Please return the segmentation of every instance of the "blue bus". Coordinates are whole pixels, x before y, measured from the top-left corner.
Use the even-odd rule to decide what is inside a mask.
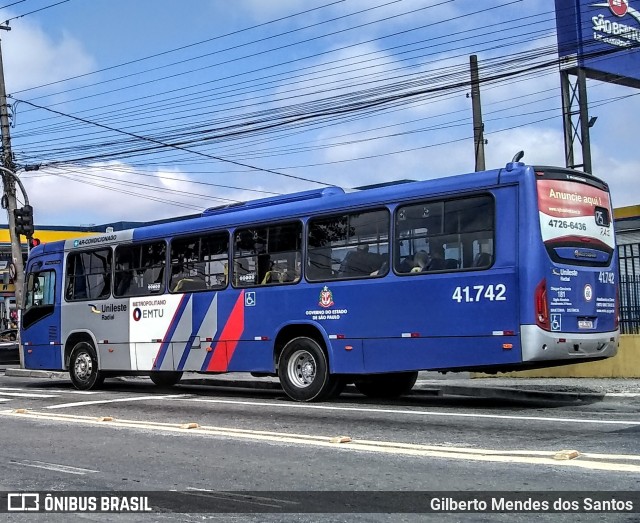
[[[410,391],[420,370],[500,372],[583,362],[614,356],[619,344],[616,247],[608,185],[598,178],[575,170],[510,162],[504,168],[431,180],[391,184],[348,192],[332,187],[207,209],[200,216],[39,246],[30,252],[26,270],[25,306],[20,317],[23,360],[27,369],[67,370],[77,389],[93,389],[112,375],[147,375],[160,386],[176,385],[184,372],[209,373],[248,372],[256,376],[278,376],[286,395],[297,401],[318,401],[337,396],[348,382],[370,397],[394,397]]]

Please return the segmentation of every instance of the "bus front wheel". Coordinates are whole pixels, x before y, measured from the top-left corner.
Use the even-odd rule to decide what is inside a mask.
[[[182,377],[183,372],[175,371],[161,371],[156,372],[151,372],[150,377],[151,381],[156,385],[160,387],[171,387],[175,385],[179,382]]]
[[[394,398],[406,394],[411,391],[418,377],[418,372],[401,372],[385,374],[371,375],[355,380],[355,386],[358,391],[367,396],[373,398]]]
[[[72,350],[70,358],[69,367],[70,378],[76,389],[83,390],[88,390],[97,388],[104,382],[104,376],[99,370],[97,356],[94,348],[90,343],[82,341],[76,344]]]
[[[278,366],[278,373],[283,390],[291,398],[297,401],[321,401],[336,395],[342,382],[337,377],[330,374],[327,356],[318,343],[313,339],[306,337],[298,337],[288,342],[280,355]]]

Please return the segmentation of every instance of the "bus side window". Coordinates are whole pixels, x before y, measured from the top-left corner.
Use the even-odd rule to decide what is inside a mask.
[[[116,297],[123,296],[127,296],[131,294],[130,289],[134,282],[133,261],[134,254],[131,246],[126,245],[117,247],[115,251],[115,269],[114,294]]]
[[[163,242],[156,242],[141,247],[141,260],[139,273],[141,276],[141,287],[140,292],[143,294],[156,294],[164,291],[164,269],[166,261],[166,244]]]
[[[237,287],[249,287],[257,285],[275,285],[298,282],[300,278],[300,269],[302,233],[302,222],[296,221],[281,224],[277,224],[261,227],[254,227],[236,230],[234,234],[234,247],[233,284]]]
[[[109,298],[111,290],[112,251],[108,248],[94,250],[77,252],[72,252],[67,255],[66,266],[66,278],[64,296],[67,301],[74,301],[102,299]]]
[[[436,202],[422,202],[399,207],[396,213],[396,238],[394,243],[395,263],[395,273],[405,275],[412,262],[411,253],[418,253],[423,250],[429,255],[429,263],[416,272],[429,271],[452,271],[479,268],[487,268],[493,263],[494,213],[494,200],[489,194],[468,198],[460,198]]]
[[[228,268],[229,234],[225,232],[208,233],[194,236],[177,237],[172,239],[170,245],[170,253],[171,273],[169,281],[169,292],[193,292],[224,288],[227,284]]]
[[[382,276],[388,272],[389,262],[389,212],[385,209],[376,209],[368,211],[311,219],[308,226],[308,256],[306,274],[308,281],[320,281],[335,277],[346,278],[364,278]]]

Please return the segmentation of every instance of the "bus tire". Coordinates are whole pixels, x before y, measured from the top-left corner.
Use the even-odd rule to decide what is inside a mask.
[[[339,392],[341,382],[337,377],[330,374],[327,356],[318,343],[313,339],[306,337],[298,337],[288,342],[283,349],[279,359],[278,368],[279,377],[283,390],[292,400],[309,402],[326,400]]]
[[[158,371],[150,373],[150,378],[152,382],[156,385],[160,387],[171,387],[175,385],[179,382],[182,377],[183,373],[179,371]]]
[[[71,380],[75,388],[81,390],[88,390],[97,388],[101,386],[104,380],[104,376],[99,369],[96,352],[92,344],[85,341],[81,341],[74,346],[71,352],[69,364],[69,372]]]
[[[418,372],[401,372],[399,373],[394,373],[371,375],[356,380],[355,385],[356,389],[363,394],[369,397],[383,399],[395,398],[405,394],[409,393],[415,384],[418,376]]]

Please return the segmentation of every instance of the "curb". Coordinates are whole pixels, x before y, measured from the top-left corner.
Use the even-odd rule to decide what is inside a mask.
[[[564,403],[589,402],[599,402],[605,400],[607,393],[589,392],[550,391],[540,390],[522,389],[503,387],[488,387],[472,386],[450,385],[443,385],[439,387],[443,394],[451,395],[490,399],[532,401],[540,401]]]
[[[570,403],[612,401],[621,401],[627,399],[640,398],[640,393],[619,393],[535,390],[496,386],[489,387],[474,385],[448,385],[441,380],[436,382],[425,380],[421,383],[419,379],[411,395],[430,396],[456,396],[476,398],[538,402]],[[282,390],[280,383],[274,380],[247,379],[210,377],[206,378],[192,378],[186,377],[180,382],[186,385],[199,385],[203,386],[271,390]],[[18,368],[6,368],[4,372],[6,376],[57,379],[68,380],[69,376],[67,372],[40,370],[33,370]],[[127,376],[123,379],[149,379],[145,377]],[[357,392],[353,386],[347,386],[345,392]]]
[[[56,371],[33,370],[18,368],[6,368],[4,372],[5,376],[24,377],[43,378],[53,378],[64,379],[69,377],[67,373]]]

